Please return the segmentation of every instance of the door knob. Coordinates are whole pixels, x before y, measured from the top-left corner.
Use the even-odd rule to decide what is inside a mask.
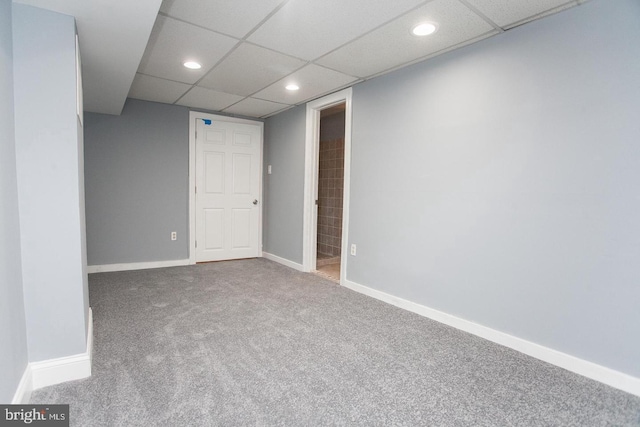
[[[258,200],[256,199],[254,199],[253,204],[256,205],[258,204]]]

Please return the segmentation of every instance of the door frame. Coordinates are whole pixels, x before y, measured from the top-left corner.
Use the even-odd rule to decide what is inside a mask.
[[[303,271],[308,272],[316,270],[317,242],[317,208],[319,145],[320,111],[345,102],[345,130],[344,177],[341,255],[341,263],[340,284],[344,285],[347,273],[349,209],[350,191],[351,145],[352,115],[352,88],[348,88],[329,95],[308,103],[307,102],[306,117],[305,159],[303,230]]]
[[[256,125],[260,127],[259,150],[259,188],[258,193],[260,198],[258,216],[258,253],[262,255],[263,238],[262,234],[263,203],[264,199],[263,188],[263,155],[264,133],[264,122],[195,111],[189,111],[189,212],[188,216],[189,228],[189,264],[196,264],[196,194],[195,190],[196,186],[196,133],[197,127],[195,122],[199,119],[206,119],[234,123],[239,123]]]

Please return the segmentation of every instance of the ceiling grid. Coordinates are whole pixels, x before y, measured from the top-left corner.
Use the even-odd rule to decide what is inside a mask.
[[[251,117],[264,118],[338,90],[498,34],[520,25],[580,4],[587,0],[449,0],[266,0],[124,0],[12,0],[17,3],[23,3],[75,16],[81,41],[86,111],[119,114],[127,97]],[[429,36],[417,37],[411,34],[413,26],[426,21],[436,23],[437,31]],[[202,65],[202,69],[192,70],[183,67],[184,61],[196,61]],[[284,90],[291,82],[300,87],[297,91]]]

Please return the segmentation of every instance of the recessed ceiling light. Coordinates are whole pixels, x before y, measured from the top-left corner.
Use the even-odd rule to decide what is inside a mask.
[[[184,67],[195,70],[199,69],[202,67],[201,64],[198,63],[193,61],[188,61],[183,63]]]
[[[426,36],[432,34],[436,32],[438,28],[438,24],[431,22],[424,22],[413,27],[411,31],[413,35],[418,36]]]
[[[299,86],[295,84],[288,84],[285,88],[290,91],[295,91],[299,90]]]

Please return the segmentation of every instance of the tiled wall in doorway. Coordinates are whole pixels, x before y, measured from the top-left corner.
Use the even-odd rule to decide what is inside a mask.
[[[319,157],[318,218],[318,257],[339,257],[341,253],[342,219],[344,179],[344,137],[320,142]]]

